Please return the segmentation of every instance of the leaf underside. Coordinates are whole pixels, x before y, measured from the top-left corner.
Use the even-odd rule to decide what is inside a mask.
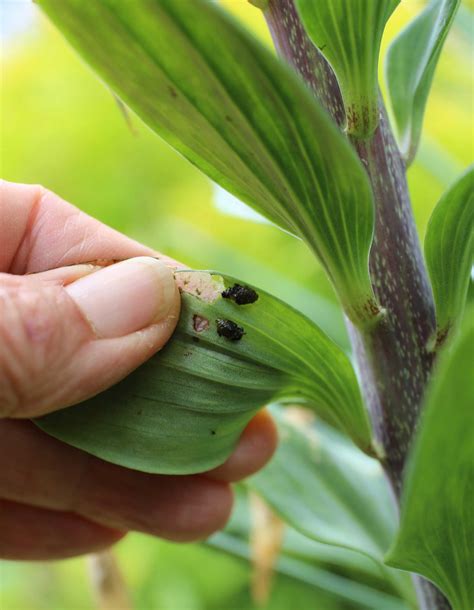
[[[472,502],[474,495],[474,444],[472,435],[474,427],[474,377],[472,373],[474,336],[474,311],[471,310],[449,350],[444,351],[428,392],[421,424],[408,465],[402,500],[401,527],[396,541],[388,556],[387,563],[392,566],[421,574],[435,583],[445,594],[451,602],[453,610],[471,610],[474,606],[474,514]]]
[[[368,268],[368,256],[373,234],[374,215],[372,194],[366,173],[347,140],[296,75],[211,1],[177,2],[173,0],[136,0],[129,2],[114,0],[37,0],[39,4],[93,68],[150,127],[215,181],[284,229],[303,238],[324,265],[350,317],[357,319],[373,316],[368,305],[373,297]]]
[[[323,418],[348,434],[364,449],[370,449],[371,435],[367,415],[352,366],[346,355],[314,324],[298,312],[269,294],[244,287],[256,301],[239,305],[236,298],[224,298],[221,293],[235,285],[234,279],[204,272],[178,272],[176,276],[182,288],[182,309],[177,329],[167,346],[119,384],[83,403],[51,414],[35,421],[42,429],[57,438],[106,460],[131,468],[148,472],[180,474],[205,471],[225,461],[235,446],[245,426],[258,409],[271,401],[305,404]]]
[[[460,0],[430,0],[425,9],[395,38],[387,52],[385,67],[387,86],[398,134],[401,151],[409,165],[416,155],[421,134],[424,113],[431,84],[441,51],[460,4]]]

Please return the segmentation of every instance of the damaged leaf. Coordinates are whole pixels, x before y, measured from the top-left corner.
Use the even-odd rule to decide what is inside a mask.
[[[258,295],[256,291],[251,288],[247,286],[243,286],[237,283],[222,292],[222,298],[228,298],[234,301],[236,304],[241,305],[249,304],[254,302],[258,299]]]
[[[236,283],[233,279],[203,272],[177,272],[176,276],[182,293],[182,311],[175,334],[165,348],[117,385],[81,404],[48,415],[35,422],[45,431],[57,438],[106,460],[131,468],[148,472],[180,474],[205,471],[223,462],[235,446],[245,426],[259,408],[272,401],[306,405],[321,417],[348,434],[364,450],[371,451],[371,432],[355,374],[348,358],[317,326],[301,314],[271,295],[259,290],[257,302],[241,306],[221,295]],[[216,320],[230,321],[244,333],[236,340],[220,333]]]

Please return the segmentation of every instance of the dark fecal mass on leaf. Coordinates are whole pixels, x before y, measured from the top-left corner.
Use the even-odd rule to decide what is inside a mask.
[[[216,320],[217,328],[217,334],[220,336],[233,341],[238,341],[242,338],[245,333],[243,328],[234,322],[230,320],[219,319]]]
[[[226,299],[230,299],[234,301],[237,305],[242,305],[254,303],[258,298],[258,293],[254,289],[237,283],[222,292],[222,297]]]

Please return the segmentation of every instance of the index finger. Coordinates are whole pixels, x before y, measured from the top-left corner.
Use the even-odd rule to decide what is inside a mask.
[[[1,180],[0,185],[0,241],[3,245],[0,249],[0,272],[22,274],[43,271],[69,265],[106,260],[119,260],[140,256],[157,256],[172,268],[180,266],[174,261],[108,227],[41,186],[17,184]]]

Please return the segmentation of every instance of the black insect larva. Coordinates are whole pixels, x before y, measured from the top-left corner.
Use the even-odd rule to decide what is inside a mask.
[[[227,339],[234,341],[238,341],[242,338],[245,333],[243,328],[239,326],[234,322],[230,320],[218,319],[216,321],[217,327],[217,331],[218,335]]]
[[[241,305],[250,304],[255,302],[258,298],[258,293],[253,289],[247,286],[241,285],[237,283],[222,292],[222,297],[224,298],[233,300],[236,304]]]

